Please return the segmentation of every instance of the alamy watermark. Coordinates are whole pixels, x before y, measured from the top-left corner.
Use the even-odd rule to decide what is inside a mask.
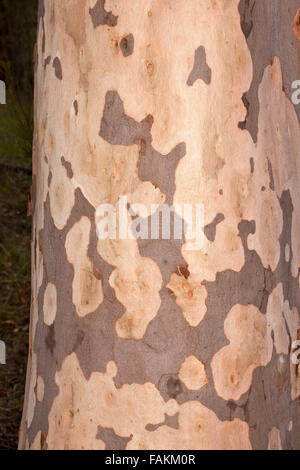
[[[101,204],[97,209],[96,214],[97,234],[99,239],[104,240],[108,239],[115,240],[141,239],[144,240],[149,239],[156,240],[161,239],[165,240],[169,239],[182,240],[186,241],[185,249],[189,251],[200,250],[204,247],[204,208],[203,204],[175,204],[171,206],[164,204],[148,204],[138,203],[128,204],[128,196],[121,196],[117,205],[107,204]]]

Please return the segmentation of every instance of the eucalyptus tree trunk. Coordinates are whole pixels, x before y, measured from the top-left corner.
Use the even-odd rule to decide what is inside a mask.
[[[293,350],[300,333],[299,263],[300,259],[300,106],[292,104],[293,82],[300,77],[300,0],[96,0],[40,0],[36,62],[33,204],[32,297],[30,348],[25,403],[20,435],[20,449],[300,449],[300,377]],[[174,204],[176,219],[190,229],[191,222],[177,208],[201,206],[204,210],[203,241],[191,247],[186,238],[139,236],[138,226]],[[133,237],[119,236],[124,219],[137,229]],[[104,213],[111,211],[106,238],[100,236]],[[124,200],[123,219],[113,220]]]

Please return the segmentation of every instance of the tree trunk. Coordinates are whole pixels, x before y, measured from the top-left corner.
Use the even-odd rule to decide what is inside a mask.
[[[42,449],[300,449],[300,373],[292,357],[294,340],[300,339],[299,293],[300,239],[300,150],[299,107],[292,105],[292,83],[300,77],[299,16],[300,0],[143,0],[41,0],[36,63],[33,205],[32,296],[30,347],[26,393],[19,448]],[[141,203],[149,210],[149,221],[154,217],[154,205],[204,205],[204,238],[200,247],[191,249],[186,239],[154,238],[99,236],[99,207],[113,208],[120,214],[120,200],[127,196],[126,222],[135,222]],[[175,218],[190,223],[177,209]]]

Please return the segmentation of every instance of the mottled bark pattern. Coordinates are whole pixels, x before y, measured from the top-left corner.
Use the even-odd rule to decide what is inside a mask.
[[[300,6],[300,0],[128,0],[40,0],[35,97],[34,172],[33,268],[30,349],[24,413],[21,428],[20,449],[300,449],[300,372],[291,361],[291,346],[300,328],[299,268],[300,264],[300,146],[299,111],[291,103],[291,83],[300,77],[300,43],[292,23]],[[129,203],[205,204],[205,244],[200,251],[188,251],[185,240],[98,240],[96,232],[96,209],[102,202],[117,206],[121,195],[127,195]]]

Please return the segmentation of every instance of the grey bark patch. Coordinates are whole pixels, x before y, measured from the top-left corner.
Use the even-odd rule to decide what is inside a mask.
[[[216,234],[216,226],[224,220],[226,220],[225,219],[224,215],[219,213],[216,216],[212,222],[204,227],[204,231],[205,235],[209,241],[214,242]]]
[[[240,0],[239,9],[241,20],[241,27],[245,35],[252,58],[253,66],[253,79],[250,88],[244,96],[249,104],[247,116],[245,122],[238,124],[241,129],[247,129],[250,133],[254,142],[257,142],[259,105],[258,96],[258,88],[262,80],[263,74],[266,66],[269,65],[275,56],[279,57],[282,67],[284,88],[287,96],[291,98],[293,91],[291,86],[293,81],[297,79],[297,71],[294,64],[298,64],[300,52],[300,43],[294,35],[291,24],[300,5],[299,0],[270,0],[266,1],[246,0]],[[300,106],[294,106],[299,119],[300,121]]]
[[[43,55],[45,52],[46,44],[45,25],[44,21],[45,11],[45,7],[44,0],[39,0],[38,11],[38,27],[40,27],[40,19],[42,19],[42,27],[43,31],[42,38],[42,49]],[[36,63],[37,65],[37,62]]]
[[[188,78],[187,83],[188,86],[193,86],[198,79],[202,79],[208,85],[211,81],[211,70],[206,61],[206,52],[204,47],[200,46],[195,52],[194,61],[194,65],[192,70]]]
[[[44,0],[39,0],[38,7],[38,20],[39,20],[45,16],[45,7]]]
[[[274,191],[275,189],[274,178],[273,174],[272,165],[269,159],[268,161],[268,169],[270,181],[269,184],[270,189]]]
[[[241,21],[241,26],[243,33],[247,39],[252,31],[253,27],[252,15],[255,4],[255,0],[251,1],[252,0],[245,0],[244,4],[242,5],[241,3],[240,7]]]
[[[60,80],[62,80],[63,77],[62,68],[61,62],[59,58],[58,57],[55,57],[54,61],[53,59],[53,67],[55,72],[55,76]]]
[[[128,443],[131,439],[131,436],[127,438],[121,437],[116,434],[113,429],[109,428],[105,428],[100,426],[98,426],[98,432],[96,438],[97,439],[102,440],[105,444],[105,450],[125,450]]]
[[[120,43],[120,47],[124,57],[127,57],[133,54],[134,48],[134,37],[132,34],[126,35],[128,36],[123,37]]]
[[[79,347],[80,347],[83,342],[84,338],[85,335],[83,330],[78,330],[77,333],[73,348],[71,349],[76,352]]]
[[[110,143],[116,145],[123,145],[127,146],[138,142],[144,135],[148,135],[151,129],[153,122],[152,116],[148,115],[144,120],[139,123],[125,114],[123,103],[119,95],[116,91],[109,91],[106,93],[104,110],[102,120],[101,118],[100,136]]]
[[[148,431],[152,432],[158,429],[162,426],[166,426],[170,427],[174,429],[179,429],[179,424],[178,420],[179,416],[179,413],[177,413],[173,416],[168,416],[166,413],[164,422],[155,425],[151,424],[147,424],[145,429]]]
[[[247,111],[246,117],[245,120],[238,123],[238,127],[243,130],[246,129],[247,125],[247,121],[249,114],[249,107],[250,105],[248,100],[246,96],[246,93],[244,93],[242,99],[244,105]]]
[[[51,60],[51,56],[47,56],[47,57],[44,61],[44,69],[46,69],[46,67],[50,64]]]
[[[179,161],[186,155],[186,145],[184,142],[180,143],[167,155],[163,155],[153,149],[150,138],[149,137],[146,143],[141,139],[140,144],[140,152],[139,169],[138,173],[141,180],[144,181],[150,181],[160,189],[166,196],[166,204],[172,204],[174,195],[176,189],[175,184],[175,174]]]
[[[105,0],[97,0],[97,1],[94,7],[89,9],[89,13],[91,17],[94,29],[101,25],[105,25],[113,27],[117,25],[118,17],[113,15],[111,11],[107,12],[105,9]]]
[[[71,163],[66,161],[63,155],[61,158],[61,162],[64,167],[65,168],[67,172],[67,176],[71,179],[73,178],[73,172]]]

